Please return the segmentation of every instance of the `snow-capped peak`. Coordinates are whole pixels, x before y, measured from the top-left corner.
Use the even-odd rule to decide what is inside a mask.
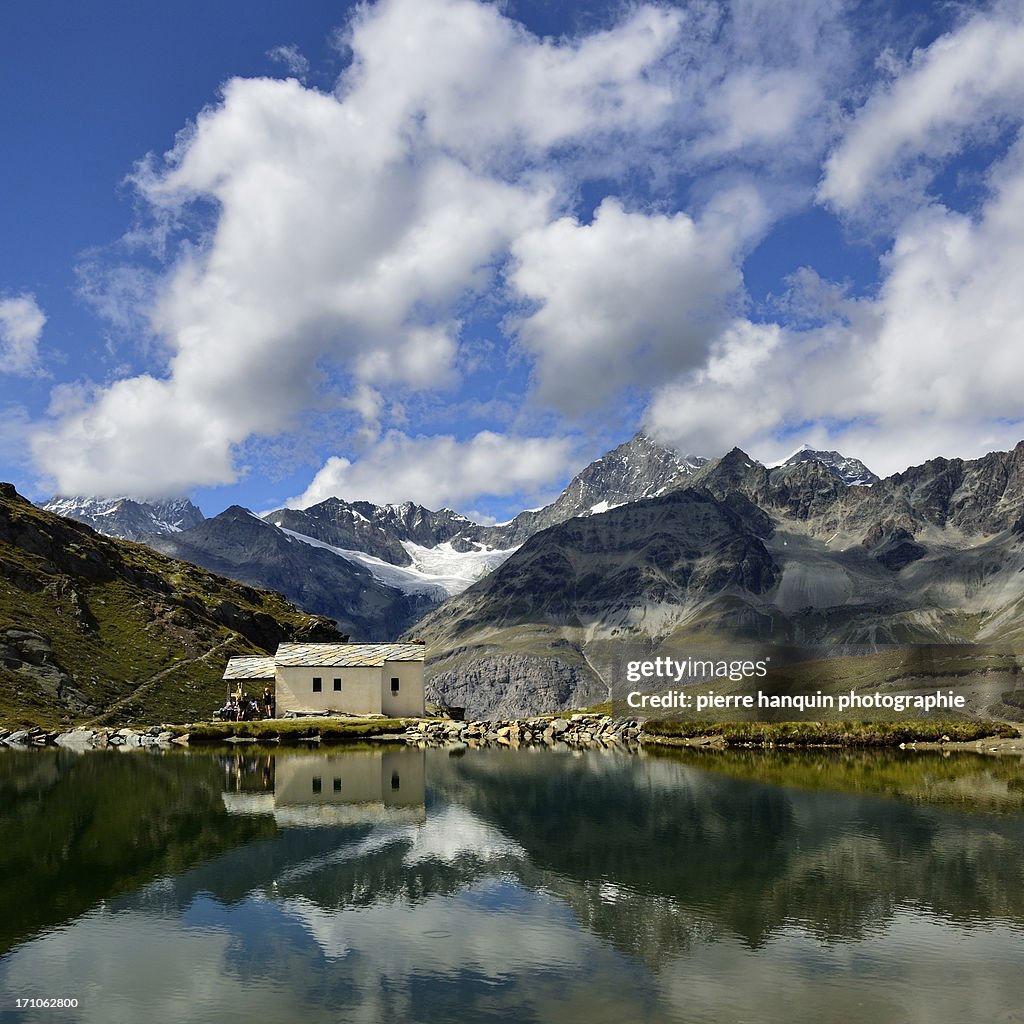
[[[180,532],[198,524],[204,520],[203,513],[186,498],[136,499],[124,496],[110,498],[89,496],[56,496],[39,506],[46,510],[81,522],[106,535],[137,541],[145,536],[164,535]]]
[[[820,450],[808,444],[803,444],[786,458],[766,465],[770,469],[776,469],[808,462],[816,462],[824,466],[835,477],[849,486],[870,486],[877,482],[880,478],[869,469],[858,459],[846,456],[839,452]]]
[[[804,443],[788,455],[781,459],[772,462],[768,462],[764,464],[766,468],[771,469],[777,468],[800,461],[806,461],[798,458],[802,453],[816,451],[811,444]]]

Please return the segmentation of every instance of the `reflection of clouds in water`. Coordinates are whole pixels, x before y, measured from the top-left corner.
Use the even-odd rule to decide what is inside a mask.
[[[308,1023],[321,1017],[370,1024],[385,1020],[473,1020],[482,1015],[564,1024],[568,1021],[782,1021],[815,1024],[859,1019],[927,1024],[953,1020],[1012,1021],[1009,1007],[1019,1005],[1016,974],[1024,947],[1024,930],[988,925],[959,928],[901,909],[886,930],[865,941],[822,944],[795,927],[782,930],[758,951],[722,934],[649,972],[584,929],[558,901],[495,878],[453,898],[434,897],[413,908],[397,901],[344,912],[328,912],[301,897],[278,904],[247,900],[230,908],[202,898],[195,919],[171,920],[146,913],[95,913],[14,950],[0,969],[0,987],[9,992],[56,993],[79,999],[78,1021],[89,1024],[136,1020],[214,1022],[265,1020]]]
[[[485,862],[506,857],[525,858],[526,854],[521,846],[462,807],[451,805],[437,811],[432,811],[425,824],[414,830],[411,848],[404,859],[408,865],[431,859],[440,860],[450,863],[463,856],[470,856]]]
[[[406,971],[447,974],[469,971],[496,979],[525,971],[578,971],[584,967],[589,938],[581,942],[576,920],[556,901],[536,898],[513,882],[491,879],[452,898],[435,897],[413,906],[395,901],[342,911],[330,911],[304,898],[285,899],[281,904],[282,912],[301,921],[328,959],[339,959],[353,953],[378,960],[384,973],[392,975]]]
[[[138,1020],[208,1022],[309,1022],[325,1018],[376,1024],[384,1020],[427,1020],[524,1019],[563,1024],[575,1017],[593,1022],[638,1019],[661,1021],[662,1016],[642,1009],[651,1002],[648,977],[629,968],[611,948],[577,927],[571,915],[554,900],[537,897],[510,883],[493,881],[452,899],[434,898],[414,907],[394,902],[334,914],[298,897],[280,905],[251,899],[229,908],[202,898],[202,927],[145,913],[95,914],[16,949],[0,969],[4,990],[55,994],[55,977],[61,994],[79,999],[78,1022],[91,1024]],[[306,942],[288,924],[288,918],[303,923]],[[250,946],[266,946],[254,957]]]
[[[0,991],[79,999],[74,1019],[82,1024],[108,1024],[149,1019],[157,1022],[182,1021],[288,1020],[293,1011],[294,994],[278,986],[276,977],[266,984],[243,983],[226,968],[233,937],[227,929],[185,927],[181,922],[142,914],[92,914],[14,950],[0,972]],[[65,1011],[50,1011],[63,1020]]]
[[[1024,930],[998,925],[958,929],[951,937],[950,925],[905,909],[899,911],[885,929],[866,941],[821,944],[797,928],[785,928],[756,953],[729,939],[698,947],[684,957],[669,963],[657,974],[658,992],[667,1005],[685,1006],[687,1021],[785,1021],[789,1024],[827,1024],[857,1020],[927,1024],[949,1021],[1009,1022],[1022,1020],[1019,1012],[1007,1008],[1020,1007],[1019,967],[1024,953]]]

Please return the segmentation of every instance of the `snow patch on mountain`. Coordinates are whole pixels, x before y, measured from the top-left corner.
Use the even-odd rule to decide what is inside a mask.
[[[591,506],[584,514],[595,515],[603,513],[619,507],[626,503],[622,502],[610,502],[605,499]]]
[[[363,566],[380,582],[407,594],[424,594],[442,599],[461,593],[475,582],[509,557],[515,549],[499,550],[482,548],[465,552],[456,551],[449,542],[433,548],[425,548],[408,541],[401,543],[414,561],[414,566],[398,566],[363,552],[338,547],[282,527],[283,533],[296,541],[325,550]]]
[[[461,592],[474,582],[486,575],[512,555],[517,548],[497,549],[478,544],[471,551],[457,551],[449,541],[433,547],[424,547],[404,540],[401,545],[410,555],[417,570],[425,574],[447,579],[467,581],[455,593]]]

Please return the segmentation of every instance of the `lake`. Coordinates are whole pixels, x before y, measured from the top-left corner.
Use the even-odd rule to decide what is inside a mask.
[[[1024,767],[1018,759],[895,753],[675,752],[658,757],[596,751],[406,749],[268,752],[251,748],[218,753],[0,752],[0,1021],[378,1022],[391,1021],[684,1022],[1024,1022]],[[17,999],[77,999],[77,1008],[17,1008]]]

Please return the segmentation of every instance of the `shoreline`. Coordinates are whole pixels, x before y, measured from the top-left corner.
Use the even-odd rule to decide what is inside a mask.
[[[17,730],[0,729],[0,749],[33,749],[56,747],[75,750],[142,749],[259,743],[281,745],[388,743],[455,749],[489,746],[585,749],[596,747],[637,751],[647,746],[718,750],[731,749],[882,749],[1024,755],[1024,727],[999,722],[900,722],[793,723],[679,722],[615,718],[599,713],[581,713],[463,722],[448,719],[318,718],[258,720],[250,722],[205,722],[176,725],[131,726],[115,729],[80,727],[65,731],[43,730],[40,726]]]

